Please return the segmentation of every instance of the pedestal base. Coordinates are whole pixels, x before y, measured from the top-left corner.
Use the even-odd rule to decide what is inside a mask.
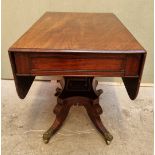
[[[43,139],[45,143],[48,143],[50,139],[59,129],[62,125],[67,116],[72,105],[79,105],[84,106],[90,118],[98,130],[103,136],[107,144],[108,144],[112,141],[113,137],[107,130],[104,126],[101,120],[100,115],[103,112],[101,107],[99,104],[99,97],[102,92],[102,90],[96,90],[97,83],[98,82],[93,80],[93,77],[64,77],[64,80],[60,81],[59,81],[62,87],[62,89],[58,88],[56,90],[56,94],[54,95],[58,96],[57,100],[57,104],[54,109],[54,113],[56,114],[56,118],[53,124],[43,135]]]

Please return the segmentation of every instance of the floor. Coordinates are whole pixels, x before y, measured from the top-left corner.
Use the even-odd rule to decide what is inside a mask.
[[[52,111],[56,103],[56,98],[54,95],[55,89],[58,85],[56,81],[48,82],[44,82],[38,81],[34,82],[27,96],[24,100],[19,99],[15,90],[14,82],[10,80],[2,80],[2,155],[153,155],[153,87],[141,87],[139,94],[136,100],[132,101],[129,98],[123,85],[113,85],[106,83],[99,84],[97,88],[102,88],[104,92],[100,98],[100,103],[103,109],[103,113],[101,117],[106,127],[112,134],[114,138],[112,142],[109,146],[105,144],[103,137],[98,132],[90,121],[84,108],[82,107],[72,107],[68,117],[60,131],[54,136],[52,138],[48,144],[44,144],[42,140],[42,135],[49,127],[54,120],[55,116]]]

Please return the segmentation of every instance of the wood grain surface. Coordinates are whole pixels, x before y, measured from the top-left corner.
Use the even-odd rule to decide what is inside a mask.
[[[12,46],[9,50],[10,51],[45,52],[66,52],[64,51],[71,52],[107,52],[111,51],[113,53],[117,53],[121,52],[126,53],[145,53],[145,50],[143,48],[136,40],[133,36],[125,27],[115,15],[111,13],[67,13],[47,12]],[[22,25],[22,20],[21,23]]]

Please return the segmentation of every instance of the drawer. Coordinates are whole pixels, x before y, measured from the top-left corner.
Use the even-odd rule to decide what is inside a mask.
[[[119,71],[123,70],[124,66],[124,59],[122,58],[109,57],[105,57],[99,58],[100,57],[94,58],[70,58],[48,57],[32,57],[31,60],[31,67],[32,71],[39,70],[46,70],[53,71],[57,70],[61,71],[74,70],[91,70],[108,71]]]
[[[77,54],[76,55],[66,54],[60,55],[62,54],[48,54],[50,53],[44,54],[37,54],[19,53],[15,53],[15,55],[16,69],[18,74],[24,74],[28,73],[33,74],[37,73],[54,72],[71,72],[75,71],[90,72],[90,71],[95,72],[123,72],[124,70],[125,60],[125,56],[121,55],[116,56],[114,55],[110,55],[110,54],[95,56],[97,55],[91,55],[85,54],[84,56]]]
[[[128,57],[128,56],[121,54],[79,54],[81,53],[73,54],[65,54],[37,53],[26,53],[22,52],[24,53],[15,53],[15,57],[16,69],[17,74],[39,75],[68,75],[78,75],[107,76],[123,76],[126,74],[129,76],[133,76],[137,74],[138,74],[139,64],[138,65],[139,59],[137,62],[137,57],[133,56]]]

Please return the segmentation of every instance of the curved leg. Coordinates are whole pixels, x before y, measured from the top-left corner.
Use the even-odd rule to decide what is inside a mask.
[[[43,137],[44,143],[48,143],[50,139],[59,129],[62,125],[66,118],[68,114],[70,109],[70,105],[64,102],[60,99],[58,99],[58,102],[55,108],[54,109],[54,113],[56,114],[56,118],[53,124],[43,135]]]
[[[113,137],[107,130],[102,123],[101,118],[100,120],[100,115],[103,112],[101,107],[99,104],[99,97],[102,93],[103,92],[101,89],[97,90],[96,89],[98,82],[94,80],[93,82],[93,77],[65,77],[64,80],[57,81],[61,84],[62,89],[58,88],[56,90],[56,94],[55,94],[58,98],[58,102],[55,108],[54,109],[54,113],[56,114],[56,118],[53,124],[43,135],[43,139],[45,143],[48,143],[50,139],[58,130],[62,125],[68,114],[71,106],[74,105],[84,106],[85,107],[90,118],[96,127],[103,136],[107,144],[108,144],[112,141]]]
[[[98,130],[103,136],[106,142],[107,145],[108,143],[108,146],[111,142],[113,138],[113,137],[105,127],[103,124],[99,115],[102,113],[102,109],[98,103],[90,103],[88,104],[84,104],[84,108],[85,107],[90,118],[95,126]]]

